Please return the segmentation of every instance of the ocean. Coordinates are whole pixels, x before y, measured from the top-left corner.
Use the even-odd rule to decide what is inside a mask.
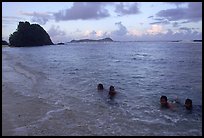
[[[49,130],[53,130],[53,134],[62,135],[106,135],[147,136],[182,136],[180,135],[189,136],[202,136],[202,43],[161,42],[111,42],[109,43],[69,43],[65,45],[57,45],[37,47],[24,47],[14,48],[6,47],[2,48],[3,55],[2,58],[2,69],[10,70],[10,73],[2,72],[4,81],[11,82],[15,93],[26,96],[40,98],[50,105],[60,105],[62,108],[48,112],[42,119],[32,123],[29,129],[34,129],[34,127],[42,127],[44,122],[55,116],[60,116],[57,123],[59,129],[57,130],[50,126]],[[177,97],[180,103],[175,105],[175,110],[165,110],[160,107],[160,99],[161,95],[166,95],[171,102]],[[192,99],[193,103],[193,110],[190,112],[183,107],[186,97]],[[117,94],[111,101],[108,97],[108,89],[112,84],[115,88]],[[97,84],[103,83],[105,89],[102,91],[97,91]],[[66,110],[69,110],[69,116],[65,115]]]

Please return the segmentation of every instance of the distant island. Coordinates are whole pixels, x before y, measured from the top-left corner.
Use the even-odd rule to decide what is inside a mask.
[[[2,41],[2,45],[9,45],[7,41],[3,40]]]
[[[65,43],[61,42],[58,43],[54,45],[65,45]]]
[[[115,42],[110,38],[105,38],[103,39],[94,40],[92,39],[85,39],[75,40],[71,40],[70,43],[74,43],[85,42]]]
[[[202,40],[193,40],[193,42],[202,42]]]
[[[183,40],[173,40],[170,42],[181,42]]]
[[[52,45],[53,45],[53,42],[51,40],[49,35],[48,34],[40,25],[36,24],[30,24],[30,23],[26,21],[27,22],[19,22],[17,29],[14,33],[9,36],[9,42],[10,46],[19,47],[35,46]]]

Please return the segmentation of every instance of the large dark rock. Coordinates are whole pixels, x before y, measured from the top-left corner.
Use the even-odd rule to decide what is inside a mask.
[[[27,22],[19,22],[18,28],[17,29],[14,33],[9,36],[9,42],[11,46],[21,47],[22,46],[38,46],[49,45],[53,45],[53,42],[51,40],[49,35],[48,34],[40,25],[36,24],[30,24],[30,23],[26,21]]]

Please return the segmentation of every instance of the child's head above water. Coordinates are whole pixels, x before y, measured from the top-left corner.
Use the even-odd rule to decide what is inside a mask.
[[[168,100],[166,96],[161,96],[160,101],[161,106],[164,107],[168,107],[168,103],[167,100]]]
[[[103,84],[99,83],[97,87],[98,90],[103,90],[104,88],[103,89]]]
[[[192,100],[190,99],[186,99],[185,102],[185,106],[187,110],[191,110],[192,108]]]

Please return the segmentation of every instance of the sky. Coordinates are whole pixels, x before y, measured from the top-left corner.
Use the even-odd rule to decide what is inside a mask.
[[[16,31],[19,21],[27,21],[33,24],[39,24],[46,30],[54,43],[63,42],[68,42],[74,39],[76,40],[81,39],[100,39],[109,37],[116,41],[154,41],[177,40],[185,40],[202,39],[202,2],[2,2],[2,39],[8,41],[9,35]]]

